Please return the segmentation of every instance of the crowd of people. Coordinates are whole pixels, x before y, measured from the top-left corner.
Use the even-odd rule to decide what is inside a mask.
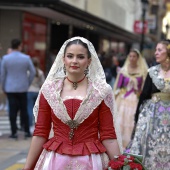
[[[170,40],[165,40],[158,42],[155,52],[156,65],[149,67],[138,49],[131,49],[123,63],[119,59],[113,52],[99,57],[95,50],[92,43],[83,37],[74,37],[65,41],[65,42],[57,54],[49,72],[45,79],[42,71],[36,58],[31,59],[28,55],[21,53],[21,42],[18,40],[12,41],[12,52],[4,56],[1,62],[1,81],[2,89],[7,96],[11,129],[11,137],[16,138],[17,133],[16,116],[20,110],[21,122],[25,132],[25,137],[31,137],[30,129],[35,123],[35,128],[32,135],[32,140],[25,165],[23,170],[41,169],[56,170],[70,169],[91,170],[107,170],[109,161],[124,153],[124,152],[143,156],[143,164],[149,170],[168,170],[170,166],[170,64]],[[49,135],[52,130],[53,134]],[[34,114],[35,122],[33,119]]]

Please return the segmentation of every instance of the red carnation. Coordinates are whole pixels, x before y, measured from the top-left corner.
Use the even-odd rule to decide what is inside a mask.
[[[124,159],[126,159],[134,161],[134,157],[127,155],[129,156],[124,155],[120,155],[118,158],[118,160],[124,162]]]
[[[119,161],[112,160],[109,162],[109,166],[114,170],[118,170],[125,164],[123,162]]]
[[[129,165],[130,166],[132,170],[136,169],[141,170],[143,169],[142,165],[138,164],[139,163],[130,162]]]

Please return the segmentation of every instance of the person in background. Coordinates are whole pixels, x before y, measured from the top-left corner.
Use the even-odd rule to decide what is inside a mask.
[[[112,64],[111,68],[112,74],[112,78],[110,83],[111,87],[114,87],[114,85],[118,72],[119,74],[120,69],[121,69],[119,65],[120,65],[118,58],[116,55],[113,55],[112,58]]]
[[[11,44],[12,51],[11,53],[4,56],[3,57],[1,65],[1,75],[2,89],[7,96],[9,104],[9,116],[11,128],[11,133],[10,138],[14,138],[16,139],[18,137],[17,132],[17,127],[16,120],[18,111],[20,111],[21,117],[22,117],[22,121],[24,124],[25,137],[30,137],[29,124],[27,109],[27,91],[35,75],[35,71],[34,67],[30,58],[30,56],[26,55],[21,52],[22,48],[22,44],[20,40],[18,39],[12,39]],[[27,74],[29,71],[29,75]]]
[[[77,169],[86,170],[104,170],[107,168],[109,160],[114,158],[114,156],[119,155],[122,150],[120,135],[117,136],[119,128],[117,123],[114,119],[115,115],[115,107],[114,98],[111,87],[107,84],[104,72],[95,50],[91,42],[82,37],[73,37],[65,42],[61,48],[41,89],[34,108],[34,113],[36,121],[36,124],[30,148],[24,169],[29,170],[35,169],[62,170],[66,169],[73,170]],[[54,137],[48,139],[51,128],[53,126]]]
[[[135,116],[136,128],[135,134],[130,148],[130,152],[135,154],[139,154],[143,155],[144,161],[144,165],[150,170],[169,170],[170,166],[170,40],[164,40],[157,43],[155,54],[156,62],[160,64],[153,66],[149,68],[148,72],[142,93],[141,93]]]
[[[7,50],[7,54],[10,54],[12,52],[12,48],[8,48]]]
[[[121,133],[123,140],[123,145],[124,149],[127,147],[131,139],[131,135],[134,127],[134,117],[138,101],[146,76],[148,67],[147,66],[146,62],[137,49],[133,49],[135,50],[131,50],[123,66],[119,72],[117,76],[116,81],[114,87],[114,91],[116,100],[118,115],[118,117],[116,121],[118,121],[121,127]]]
[[[1,103],[0,108],[0,110],[6,111],[8,113],[9,112],[8,101],[5,93],[1,92],[0,91],[1,95],[0,93],[1,96],[0,97],[2,100],[1,101],[3,102],[0,102]],[[12,48],[8,48],[7,50],[7,54],[10,54],[12,52]],[[1,88],[0,87],[0,89],[1,89]]]
[[[111,85],[112,77],[113,77],[112,72],[112,67],[111,69],[112,65],[112,55],[109,51],[109,53],[105,54],[106,55],[102,58],[101,63],[103,67],[104,72],[106,77],[106,82]]]
[[[40,66],[39,59],[35,57],[31,59],[33,60],[32,61],[36,71],[36,74],[28,90],[27,95],[27,101],[28,105],[27,106],[28,110],[29,120],[30,131],[33,132],[33,108],[36,100],[38,96],[39,91],[41,87],[44,82],[45,79],[43,71],[41,70],[39,64]]]

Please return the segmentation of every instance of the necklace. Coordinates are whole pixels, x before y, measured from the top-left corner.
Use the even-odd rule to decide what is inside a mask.
[[[72,83],[73,85],[74,90],[76,90],[78,86],[78,83],[82,82],[85,78],[86,77],[85,75],[82,79],[76,82],[71,81],[68,77],[66,77],[68,81]]]
[[[169,68],[165,70],[165,69],[162,68],[162,70],[165,76],[170,69]]]

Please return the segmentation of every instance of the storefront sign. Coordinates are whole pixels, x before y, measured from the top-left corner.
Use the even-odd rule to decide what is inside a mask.
[[[140,34],[144,32],[145,34],[147,31],[148,27],[148,23],[146,20],[144,23],[144,31],[143,28],[143,22],[139,20],[138,20],[134,22],[134,32]]]

